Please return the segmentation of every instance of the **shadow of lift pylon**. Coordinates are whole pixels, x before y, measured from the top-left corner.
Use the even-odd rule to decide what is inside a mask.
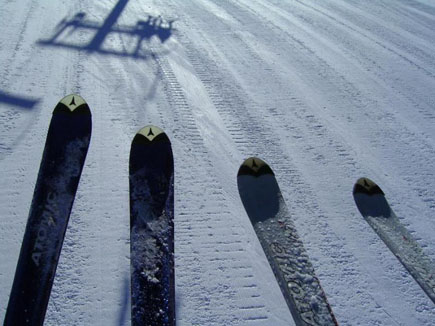
[[[82,12],[76,14],[70,19],[64,19],[58,24],[57,29],[51,38],[38,41],[38,44],[45,46],[53,46],[98,53],[108,55],[131,57],[139,59],[147,59],[151,53],[147,53],[141,49],[143,41],[150,41],[153,36],[157,37],[163,44],[172,36],[174,20],[164,21],[161,16],[155,17],[150,15],[144,20],[140,20],[134,25],[130,26],[120,25],[116,23],[128,3],[128,0],[119,0],[113,9],[102,24],[92,21],[86,19],[86,14]],[[134,45],[130,51],[125,49],[120,50],[103,48],[103,43],[109,34],[127,35]],[[86,30],[95,31],[93,38],[86,44],[80,44],[68,41],[68,38],[78,30]]]

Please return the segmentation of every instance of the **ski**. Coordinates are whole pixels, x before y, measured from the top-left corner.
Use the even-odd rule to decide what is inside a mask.
[[[173,157],[170,140],[162,130],[154,126],[143,127],[132,140],[129,165],[130,203],[130,234],[131,274],[131,318],[133,326],[145,325],[152,326],[170,326],[175,325],[175,290],[174,267],[174,229],[173,224],[174,192],[174,170]]]
[[[385,197],[384,193],[379,186],[368,178],[360,178],[356,183],[353,190],[354,199],[358,209],[366,221],[373,229],[421,287],[431,300],[435,303],[435,265],[422,249],[406,228],[400,221],[391,208]]]
[[[26,227],[4,323],[5,326],[30,325],[39,325],[43,324],[61,250],[71,210],[85,160],[91,136],[91,112],[85,101],[78,95],[69,95],[62,99],[54,109],[48,132]]]
[[[318,325],[338,325],[334,315],[301,240],[292,221],[272,169],[261,159],[251,157],[243,162],[238,172],[237,180],[240,197],[275,276],[292,315],[297,326]]]

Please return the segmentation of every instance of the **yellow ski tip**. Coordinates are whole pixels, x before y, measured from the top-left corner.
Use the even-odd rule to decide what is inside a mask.
[[[66,96],[59,102],[63,104],[72,112],[79,107],[84,104],[87,104],[85,100],[79,95],[75,94],[71,94]]]
[[[152,125],[148,125],[139,130],[137,133],[145,137],[150,141],[152,141],[156,138],[161,134],[165,134],[163,130],[158,127]]]
[[[153,125],[148,125],[139,130],[136,134],[133,140],[133,143],[140,143],[147,144],[153,142],[153,143],[163,141],[169,142],[170,143],[169,139],[164,131],[160,128]]]
[[[364,177],[359,179],[358,179],[355,185],[353,190],[353,194],[360,193],[364,193],[368,195],[372,195],[377,194],[385,195],[384,194],[380,187],[374,182],[368,178]]]
[[[243,175],[251,175],[257,177],[265,174],[269,174],[274,175],[274,173],[266,162],[256,157],[250,157],[243,162],[238,172],[238,176]]]

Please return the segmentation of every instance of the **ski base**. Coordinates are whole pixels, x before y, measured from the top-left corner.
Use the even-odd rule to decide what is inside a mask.
[[[367,222],[417,282],[428,296],[435,304],[435,265],[427,255],[423,251],[421,247],[403,225],[393,211],[387,201],[383,192],[379,186],[368,178],[360,178],[355,184],[353,192],[355,202],[361,214]]]
[[[338,325],[325,294],[315,273],[306,251],[291,219],[274,174],[270,167],[263,161],[257,158],[249,158],[240,167],[237,179],[240,196],[244,206],[264,251],[295,321],[296,325]]]
[[[129,173],[130,187],[130,233],[131,271],[132,325],[167,326],[175,326],[175,291],[174,268],[174,245],[173,210],[174,206],[173,187],[173,160],[171,144],[166,134],[160,129],[154,126],[147,126],[139,131],[134,138],[131,145]]]
[[[44,320],[52,286],[71,210],[88,149],[91,135],[91,112],[85,101],[79,95],[69,95],[62,99],[54,109],[47,136],[26,228],[4,323],[5,326],[30,325],[42,325]]]

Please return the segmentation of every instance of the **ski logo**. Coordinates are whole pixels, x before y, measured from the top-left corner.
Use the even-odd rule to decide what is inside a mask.
[[[270,168],[267,163],[260,159],[255,157],[251,157],[251,158],[246,159],[242,165],[239,170],[238,175],[249,175],[257,177],[266,174],[274,175],[273,171]]]
[[[255,173],[259,173],[258,172],[260,168],[263,164],[261,164],[260,160],[256,158],[252,158],[246,162],[246,165],[252,169]],[[259,160],[259,164],[257,164],[256,160]]]
[[[72,112],[77,108],[86,103],[82,97],[76,94],[72,94],[63,98],[60,103],[61,103],[64,105]]]
[[[153,134],[152,128],[150,128],[148,133],[147,137],[151,137],[149,136],[155,137],[154,132]]]
[[[40,261],[43,253],[47,246],[47,242],[51,240],[49,236],[51,229],[56,226],[56,222],[53,216],[58,216],[58,208],[56,204],[56,197],[54,193],[49,193],[47,197],[47,205],[44,211],[41,216],[42,222],[37,233],[37,237],[32,252],[31,257],[36,266],[40,267]]]
[[[367,178],[363,177],[363,178],[358,179],[354,187],[353,193],[364,193],[368,195],[372,195],[379,194],[384,195],[383,191],[381,189],[376,183],[371,180]]]
[[[150,125],[143,128],[137,133],[144,141],[149,142],[154,142],[162,140],[166,140],[167,141],[168,139],[164,131],[158,127],[151,125]]]

